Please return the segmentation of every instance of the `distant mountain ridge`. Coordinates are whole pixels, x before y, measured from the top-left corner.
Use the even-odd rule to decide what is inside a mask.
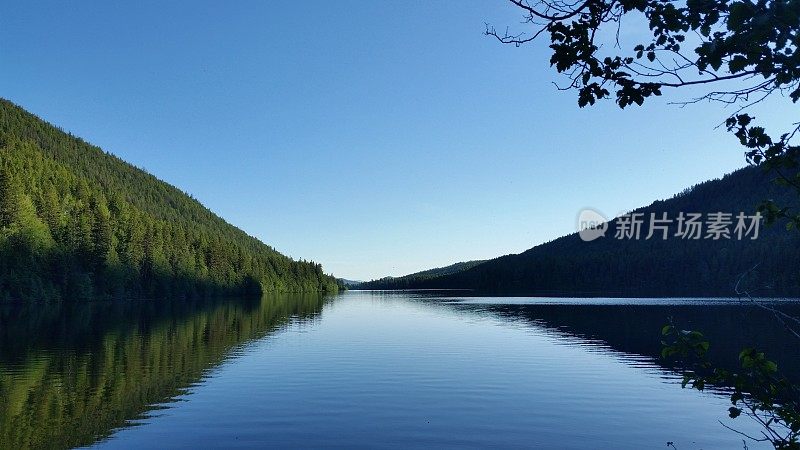
[[[93,298],[152,297],[201,297],[227,295],[258,294],[265,291],[284,292],[337,291],[336,279],[323,273],[321,266],[312,262],[292,260],[227,222],[178,189],[102,150],[53,126],[6,100],[0,98],[0,300],[57,300],[68,301]]]
[[[448,266],[426,270],[399,277],[387,277],[362,283],[354,287],[357,289],[408,289],[427,280],[454,274],[465,271],[485,262],[485,260],[472,260],[474,261],[460,262]]]
[[[781,224],[761,228],[757,240],[711,239],[688,240],[676,237],[677,223],[670,224],[667,231],[670,238],[645,240],[646,228],[641,239],[615,239],[619,224],[612,220],[604,237],[586,243],[574,233],[534,247],[522,253],[502,256],[454,273],[422,278],[406,277],[379,280],[380,289],[471,289],[478,292],[509,295],[576,296],[735,296],[734,285],[743,276],[743,284],[756,295],[800,297],[800,233],[788,230]],[[674,220],[680,212],[705,214],[717,212],[754,214],[757,204],[766,199],[772,199],[783,205],[796,205],[798,199],[787,189],[777,185],[758,168],[746,167],[718,179],[701,183],[673,197],[633,211],[648,217],[654,212],[659,218],[664,213]]]
[[[360,284],[365,283],[362,281],[345,279],[341,278],[336,279],[340,285],[348,289],[353,288],[360,285]]]

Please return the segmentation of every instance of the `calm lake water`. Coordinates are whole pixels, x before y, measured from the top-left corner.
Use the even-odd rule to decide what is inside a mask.
[[[719,421],[744,431],[757,430],[746,418],[727,419],[728,400],[721,393],[681,389],[679,372],[659,360],[661,326],[671,317],[681,325],[706,332],[712,343],[712,359],[720,366],[735,366],[738,350],[750,344],[765,349],[787,375],[798,379],[798,347],[767,313],[734,300],[488,298],[432,292],[353,292],[333,297],[269,296],[259,300],[229,300],[197,303],[175,302],[136,302],[0,308],[0,448],[58,448],[92,446],[100,448],[229,447],[505,447],[621,449],[665,448],[670,440],[680,449],[742,448],[741,437],[723,427]],[[790,312],[800,314],[797,304],[784,304]]]

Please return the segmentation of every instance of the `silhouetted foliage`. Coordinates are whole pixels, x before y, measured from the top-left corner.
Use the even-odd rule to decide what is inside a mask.
[[[732,371],[716,367],[706,358],[711,344],[699,331],[682,330],[669,323],[662,328],[663,340],[662,358],[677,358],[688,366],[683,369],[682,386],[702,391],[709,385],[729,386],[732,390],[730,394],[731,405],[728,410],[729,416],[735,418],[744,415],[760,425],[760,435],[746,434],[738,430],[734,430],[746,438],[758,442],[769,442],[774,448],[786,450],[800,449],[800,391],[797,386],[778,372],[778,365],[766,357],[764,353],[752,348],[746,348],[739,353],[740,370]]]
[[[583,0],[574,2],[567,0],[509,0],[520,11],[531,30],[526,33],[500,33],[487,24],[486,33],[504,43],[518,46],[532,41],[542,34],[550,34],[551,64],[569,80],[561,89],[578,91],[578,106],[594,105],[598,100],[613,98],[621,109],[631,105],[642,105],[647,99],[671,90],[688,88],[694,97],[681,103],[708,101],[734,106],[724,123],[744,147],[747,161],[778,175],[778,180],[800,194],[800,175],[796,174],[800,163],[800,146],[791,143],[800,128],[800,122],[778,137],[771,137],[762,126],[756,126],[748,108],[774,95],[796,104],[800,97],[800,2],[793,0],[714,0],[675,2],[668,0]],[[769,223],[787,217],[790,228],[800,225],[800,212],[790,207],[798,202],[794,199],[789,205],[767,200],[760,206]]]
[[[709,88],[684,104],[711,100],[735,107],[723,123],[743,147],[747,162],[777,175],[776,182],[790,189],[757,199],[768,224],[784,221],[787,229],[800,228],[800,214],[795,207],[800,189],[800,147],[792,142],[800,128],[800,122],[778,137],[771,136],[764,127],[756,125],[748,109],[776,93],[795,104],[800,100],[800,2],[793,0],[716,0],[676,2],[665,0],[586,0],[575,2],[559,0],[511,0],[535,31],[528,34],[500,34],[488,25],[485,33],[507,44],[522,45],[547,32],[550,36],[552,55],[549,63],[570,80],[562,89],[576,89],[580,108],[613,96],[619,107],[643,104],[645,100],[674,88],[691,88],[693,93]],[[745,413],[762,425],[762,435],[746,437],[767,442],[780,449],[800,448],[800,411],[796,386],[777,375],[777,366],[751,347],[740,352],[741,370],[735,373],[713,367],[704,357],[710,345],[699,331],[684,331],[669,325],[664,328],[664,355],[696,360],[700,370],[713,371],[713,375],[690,371],[683,381],[702,391],[709,381],[732,386],[730,417]],[[709,281],[709,291],[721,295],[762,293],[753,288],[734,289],[734,280],[749,277],[745,282],[774,288],[770,294],[781,293],[798,296],[797,233],[784,233],[781,237],[773,228],[770,238],[738,249],[723,244],[715,250],[688,247],[680,258],[661,257],[661,250],[675,252],[675,246],[659,248],[656,243],[650,251],[660,253],[650,260],[624,259],[626,265],[641,263],[656,274],[627,280],[686,285],[684,278],[662,275],[670,270],[685,275],[694,289],[698,280]],[[621,44],[622,19],[646,29],[647,33],[631,33],[638,42]],[[610,274],[632,272],[620,266]],[[602,40],[615,41],[615,45],[600,45]],[[623,260],[611,257],[611,264]],[[758,185],[745,186],[758,191]],[[703,261],[717,264],[696,265]],[[776,309],[776,318],[784,320]],[[743,199],[752,193],[742,192]]]

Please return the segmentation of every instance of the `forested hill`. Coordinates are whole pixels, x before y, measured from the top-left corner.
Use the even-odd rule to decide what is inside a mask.
[[[291,292],[336,291],[336,279],[324,274],[319,263],[292,260],[226,222],[189,196],[172,186],[102,150],[43,121],[7,100],[0,99],[0,301],[54,299],[68,301],[93,298],[144,297],[191,297],[252,294],[268,291]]]
[[[445,267],[430,269],[399,277],[387,277],[358,284],[353,288],[360,289],[407,289],[412,288],[422,282],[439,277],[450,275],[464,271],[483,263],[483,260],[473,260],[475,261],[460,262]]]
[[[777,295],[800,296],[800,231],[787,231],[783,223],[761,228],[758,238],[751,241],[752,233],[740,241],[735,237],[736,216],[740,211],[751,215],[762,200],[773,199],[782,205],[797,205],[799,199],[786,188],[773,183],[760,169],[747,167],[719,179],[699,184],[668,200],[656,202],[633,213],[643,213],[645,220],[639,239],[615,239],[621,227],[617,221],[611,221],[604,236],[586,243],[575,233],[535,247],[520,254],[503,256],[457,273],[430,278],[414,278],[412,282],[385,280],[380,287],[386,289],[471,289],[486,293],[530,295],[579,296],[734,296],[736,280],[744,273],[741,288],[751,289],[754,295],[772,296]],[[685,239],[674,235],[678,232],[677,216],[681,213],[703,213],[702,239]],[[708,214],[717,212],[732,213],[731,238],[706,239]],[[650,213],[674,220],[668,227],[666,241],[660,229],[647,240]]]

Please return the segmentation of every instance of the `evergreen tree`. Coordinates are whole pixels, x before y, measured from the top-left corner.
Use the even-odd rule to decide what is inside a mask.
[[[20,189],[18,183],[13,179],[9,170],[4,166],[0,168],[0,228],[5,228],[10,227],[18,218],[20,211]]]
[[[255,294],[264,290],[287,291],[336,291],[336,281],[310,263],[294,261],[227,223],[181,191],[77,138],[66,134],[7,101],[0,99],[0,300],[56,299],[71,300],[93,298],[195,296]]]

